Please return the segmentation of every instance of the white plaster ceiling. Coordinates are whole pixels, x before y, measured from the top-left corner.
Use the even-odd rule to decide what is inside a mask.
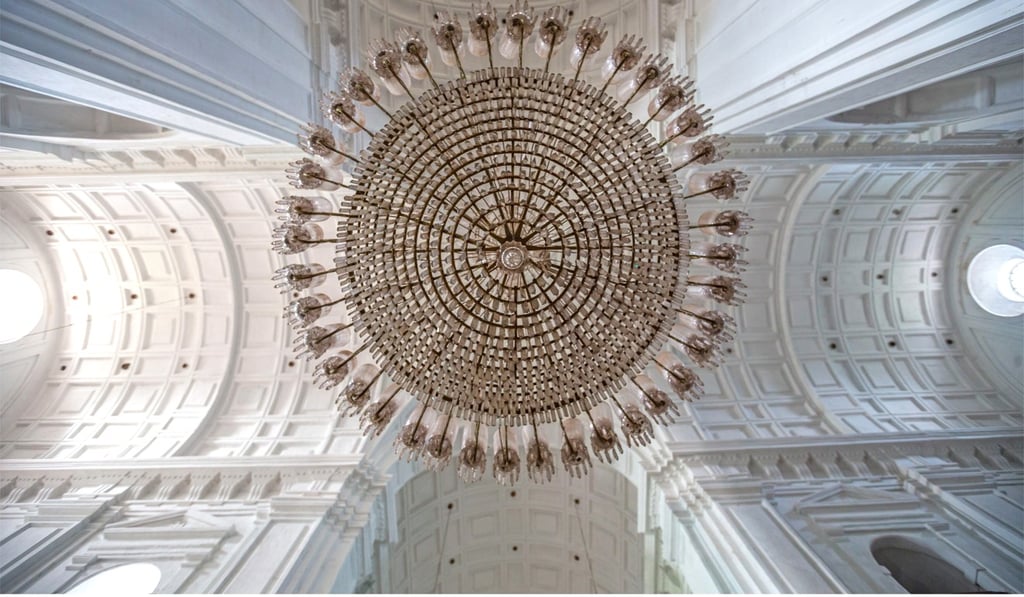
[[[269,280],[283,260],[269,249],[273,204],[283,189],[275,178],[224,178],[190,183],[55,184],[4,190],[2,200],[26,215],[18,234],[36,239],[39,249],[6,250],[4,258],[53,259],[60,272],[58,295],[65,301],[47,324],[60,341],[40,379],[41,359],[6,368],[4,395],[17,417],[5,416],[2,456],[89,458],[117,456],[343,454],[361,452],[364,441],[352,423],[335,414],[330,393],[313,389],[307,364],[291,355],[291,336],[280,314],[286,301]],[[740,164],[753,178],[742,207],[757,218],[757,227],[743,242],[749,247],[748,301],[735,312],[741,333],[721,369],[704,373],[706,399],[683,406],[684,414],[667,430],[665,440],[722,440],[922,429],[1020,425],[1022,409],[960,339],[945,291],[952,237],[969,206],[990,188],[1011,189],[1020,175],[1004,164],[859,165],[813,166]],[[307,258],[329,262],[329,246]],[[713,203],[694,201],[691,218]]]
[[[962,256],[952,245],[953,234],[968,218],[968,207],[983,200],[993,187],[1005,185],[1008,178],[1019,178],[1010,164],[926,164],[833,166],[824,173],[797,208],[785,268],[786,289],[785,308],[795,356],[817,400],[852,433],[1023,426],[1021,397],[1000,391],[978,355],[971,351],[953,324],[960,310],[948,303],[946,288],[963,283],[955,274]]]
[[[291,338],[280,312],[289,297],[280,297],[268,278],[284,261],[269,250],[273,203],[283,190],[279,165],[258,172],[259,162],[232,148],[194,150],[167,148],[97,152],[70,163],[27,157],[24,152],[0,154],[0,167],[8,176],[2,199],[25,214],[3,260],[52,261],[58,271],[48,283],[66,303],[53,303],[47,329],[69,325],[42,336],[60,342],[48,365],[38,345],[33,357],[8,368],[3,393],[7,406],[0,456],[82,458],[123,456],[325,454],[358,453],[364,443],[351,421],[342,421],[331,405],[331,394],[312,389],[308,364],[291,356]],[[740,204],[758,220],[754,232],[742,242],[749,248],[748,301],[735,312],[741,332],[731,355],[717,372],[703,374],[708,397],[683,407],[683,416],[665,433],[666,440],[726,440],[918,429],[1020,425],[1021,403],[1006,395],[1013,358],[994,369],[977,366],[977,351],[1002,354],[997,345],[947,344],[964,309],[950,309],[946,282],[951,264],[951,242],[966,209],[990,187],[1013,188],[1008,163],[960,162],[933,163],[809,164],[791,162],[732,164],[750,173],[753,182]],[[353,27],[361,38],[387,35],[401,24],[422,23],[432,8],[405,0],[364,3]],[[614,28],[657,33],[658,13],[644,2],[587,2],[586,11],[608,17]],[[691,218],[714,205],[699,199],[690,206]],[[106,172],[92,181],[73,182],[68,175]],[[330,248],[324,248],[313,260],[328,261]],[[44,177],[63,171],[59,183]]]
[[[57,338],[50,355],[24,352],[18,343],[3,351],[5,418],[0,453],[5,458],[45,457],[68,458],[154,457],[184,454],[233,455],[352,453],[360,435],[335,429],[342,424],[331,405],[331,395],[312,389],[306,363],[293,359],[281,312],[285,303],[268,278],[280,264],[267,245],[273,223],[272,206],[282,189],[269,179],[182,183],[49,185],[0,191],[0,201],[25,215],[22,223],[5,213],[5,225],[39,245],[33,253],[23,246],[4,249],[3,263],[54,260],[59,277],[49,280],[59,301],[50,304],[47,335]]]
[[[389,552],[390,592],[491,593],[633,593],[643,591],[644,542],[637,530],[638,497],[635,486],[610,466],[597,466],[586,479],[574,480],[562,475],[549,485],[522,484],[514,489],[487,482],[466,485],[455,475],[453,467],[440,474],[425,471],[409,480],[395,495],[397,536]]]

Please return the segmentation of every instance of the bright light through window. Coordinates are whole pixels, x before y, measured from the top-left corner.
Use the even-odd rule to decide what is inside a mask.
[[[1024,314],[1024,250],[1012,245],[1002,244],[989,247],[979,252],[971,261],[967,273],[968,291],[982,309],[997,316],[1012,317]]]
[[[44,297],[41,288],[30,276],[18,270],[0,269],[0,344],[15,342],[33,330],[42,318],[44,310]]]
[[[161,578],[161,570],[152,563],[135,563],[115,567],[101,572],[88,578],[70,589],[67,594],[102,595],[149,594],[154,592]]]

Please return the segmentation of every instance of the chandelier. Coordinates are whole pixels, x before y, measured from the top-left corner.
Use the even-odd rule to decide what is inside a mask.
[[[294,263],[275,272],[279,287],[293,297],[285,313],[297,332],[296,351],[316,363],[312,370],[319,388],[337,390],[337,405],[345,415],[358,416],[366,435],[380,435],[409,399],[417,403],[394,441],[399,455],[439,471],[453,461],[464,481],[477,481],[488,469],[503,485],[516,482],[523,467],[531,481],[550,481],[558,459],[570,476],[586,475],[594,458],[609,464],[628,446],[646,446],[654,437],[653,423],[668,424],[679,410],[672,397],[689,402],[702,396],[702,383],[691,367],[715,367],[734,330],[734,319],[713,306],[740,304],[744,247],[726,241],[747,234],[750,218],[740,210],[711,211],[689,221],[684,202],[701,194],[728,201],[747,188],[747,178],[735,169],[690,172],[683,185],[681,171],[722,160],[725,140],[707,132],[712,118],[708,109],[694,104],[692,82],[674,74],[666,58],[647,53],[643,41],[630,35],[612,45],[600,19],[587,17],[571,32],[573,12],[557,7],[538,13],[518,0],[501,16],[489,5],[470,11],[467,30],[455,15],[439,11],[426,41],[417,30],[402,29],[395,40],[370,43],[366,71],[350,67],[321,102],[324,118],[341,131],[369,136],[365,150],[350,151],[324,125],[305,125],[298,145],[311,156],[292,163],[287,173],[292,186],[319,194],[282,197],[272,246],[283,255],[299,254],[320,244],[334,245],[333,264]],[[553,57],[566,45],[571,53],[566,74],[552,70]],[[377,130],[368,129],[363,108],[379,111],[388,122]],[[382,87],[404,105],[390,110],[381,102]],[[323,291],[328,278],[338,279],[338,292]],[[329,218],[336,222],[336,237],[324,236]],[[648,129],[653,122],[664,130],[659,142]]]

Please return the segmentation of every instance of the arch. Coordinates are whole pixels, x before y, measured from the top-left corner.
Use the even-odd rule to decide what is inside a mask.
[[[939,555],[931,549],[903,536],[891,535],[877,538],[871,543],[870,550],[875,561],[889,571],[894,580],[910,593],[934,594],[939,593],[971,593],[978,592],[982,589],[968,578],[962,570]]]
[[[628,478],[610,466],[598,466],[581,481],[563,475],[544,485],[522,483],[510,488],[493,483],[463,484],[452,467],[439,474],[427,471],[414,476],[395,493],[395,521],[398,533],[389,553],[390,590],[397,592],[574,592],[643,592],[644,536],[637,531],[638,490]]]
[[[89,595],[105,595],[126,593],[137,594],[149,594],[154,593],[159,585],[162,575],[161,569],[154,564],[146,562],[136,562],[109,567],[89,576],[73,586],[66,592],[70,594]]]

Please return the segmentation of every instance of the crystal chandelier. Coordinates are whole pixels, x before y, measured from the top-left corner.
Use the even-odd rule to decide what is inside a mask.
[[[373,41],[367,55],[367,71],[349,68],[322,101],[323,117],[343,132],[368,135],[368,146],[357,154],[343,146],[329,129],[312,123],[303,128],[298,145],[311,156],[293,163],[287,174],[294,188],[320,193],[280,199],[273,247],[283,255],[299,254],[320,244],[334,245],[334,264],[295,263],[276,271],[278,286],[293,297],[285,312],[297,332],[297,351],[312,361],[319,388],[338,389],[337,403],[344,415],[358,415],[365,433],[379,436],[409,399],[417,402],[394,442],[399,454],[437,471],[454,461],[463,480],[476,481],[489,465],[495,480],[514,484],[524,467],[531,481],[551,480],[558,459],[569,474],[582,477],[596,459],[612,463],[626,446],[644,446],[654,438],[653,422],[668,424],[679,411],[668,391],[684,402],[700,398],[703,385],[691,367],[715,367],[734,330],[733,318],[711,306],[740,304],[744,247],[725,241],[747,234],[750,217],[737,209],[707,212],[691,223],[684,201],[701,194],[728,201],[747,188],[747,178],[737,170],[699,171],[680,181],[682,171],[722,160],[725,140],[708,133],[710,110],[694,104],[692,82],[673,73],[665,57],[649,54],[635,35],[606,45],[607,27],[591,16],[571,30],[572,11],[552,7],[539,14],[518,0],[501,17],[490,5],[470,11],[467,31],[457,17],[440,11],[426,41],[417,30],[402,29],[396,41]],[[568,73],[553,72],[551,59],[566,45],[571,52]],[[378,110],[388,122],[376,131],[368,129],[362,108]],[[381,86],[405,104],[391,111],[381,103]],[[322,222],[335,218],[337,237],[326,237]],[[338,293],[321,290],[330,277],[340,282]],[[648,131],[652,122],[663,128],[660,142]]]

